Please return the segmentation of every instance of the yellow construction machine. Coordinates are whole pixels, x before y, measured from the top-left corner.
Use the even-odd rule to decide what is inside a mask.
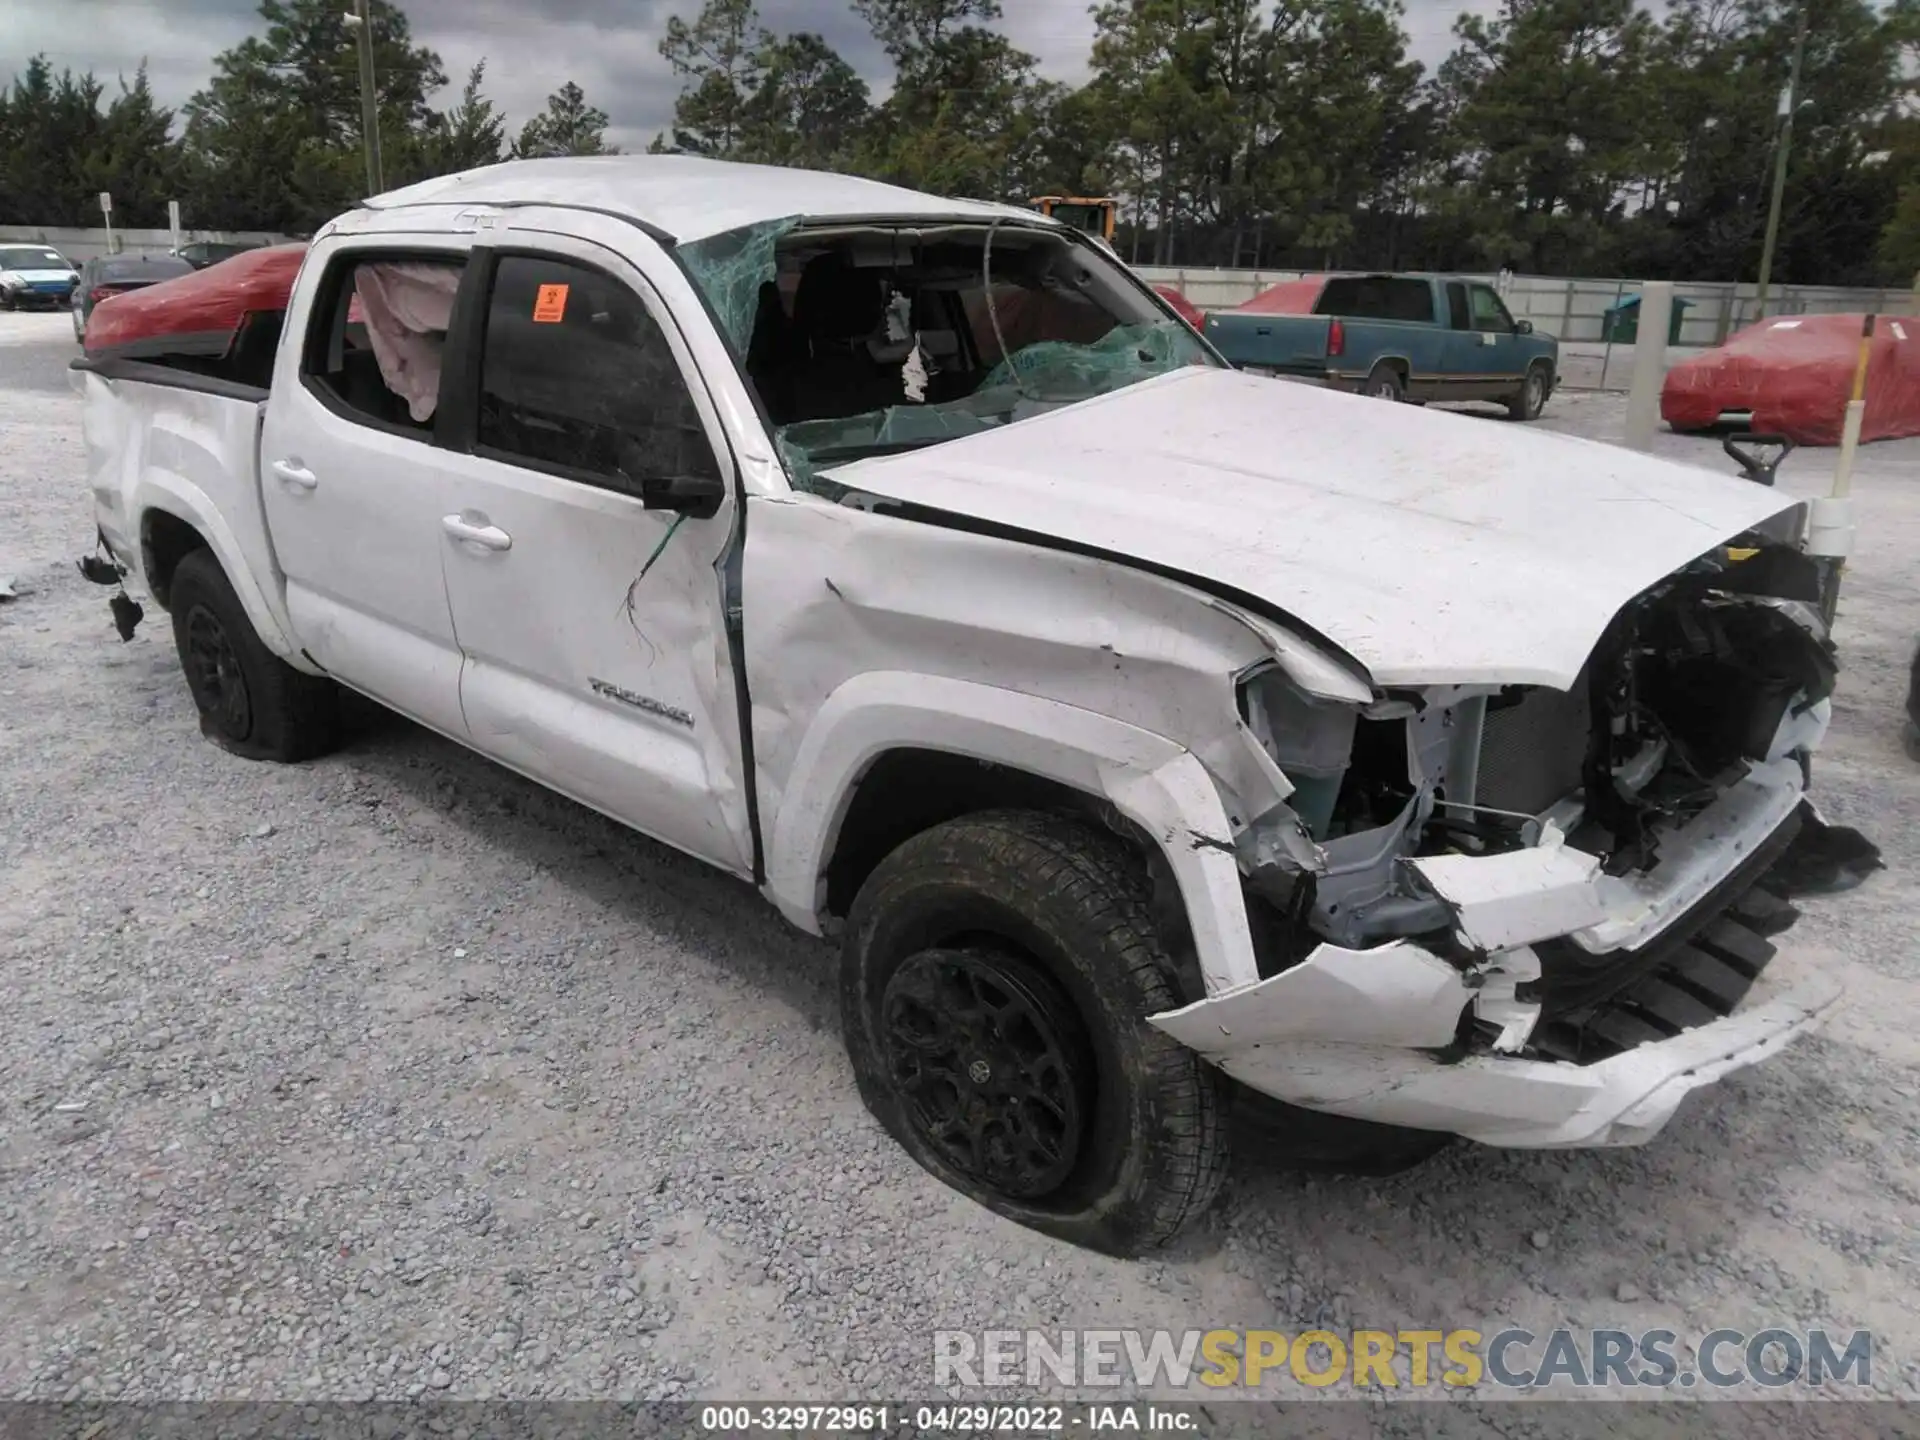
[[[1033,197],[1030,203],[1043,215],[1057,219],[1111,244],[1114,236],[1118,203],[1115,199],[1059,196]]]

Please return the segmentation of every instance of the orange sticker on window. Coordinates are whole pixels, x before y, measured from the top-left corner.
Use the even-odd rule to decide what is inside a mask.
[[[538,290],[532,317],[534,323],[559,323],[563,320],[569,289],[568,284],[541,284]]]

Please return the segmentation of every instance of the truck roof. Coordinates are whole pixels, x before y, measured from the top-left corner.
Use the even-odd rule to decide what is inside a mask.
[[[970,219],[1014,218],[1030,224],[1058,225],[1025,208],[935,196],[871,180],[834,173],[720,161],[693,156],[648,154],[568,157],[509,161],[430,179],[365,200],[367,209],[390,210],[416,206],[500,206],[553,205],[611,213],[656,230],[674,243],[700,240],[748,225],[796,216],[812,220],[885,218]]]

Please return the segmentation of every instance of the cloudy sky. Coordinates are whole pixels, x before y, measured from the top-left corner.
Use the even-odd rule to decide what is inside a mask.
[[[613,141],[628,149],[641,149],[669,117],[677,87],[655,47],[668,16],[695,14],[699,0],[402,0],[419,40],[437,50],[456,86],[474,60],[487,59],[489,93],[509,115],[513,131],[560,83],[573,78],[613,118]],[[250,34],[258,17],[255,0],[0,0],[0,80],[10,76],[34,53],[45,52],[56,68],[91,69],[104,78],[132,72],[144,58],[162,103],[178,105],[205,82],[215,55]],[[1006,33],[1041,60],[1045,74],[1068,82],[1083,79],[1092,28],[1086,0],[1004,0]],[[822,32],[870,81],[882,81],[888,67],[846,0],[760,0],[761,20],[776,32],[807,29]],[[1431,66],[1448,51],[1451,21],[1461,8],[1492,8],[1485,0],[1409,0],[1406,22],[1415,55]]]

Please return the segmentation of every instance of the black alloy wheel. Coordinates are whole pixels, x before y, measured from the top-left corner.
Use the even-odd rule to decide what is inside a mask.
[[[1032,1201],[1050,1194],[1069,1179],[1081,1155],[1094,1087],[1093,1063],[1082,1024],[1059,989],[1035,965],[991,950],[932,949],[908,957],[889,979],[882,996],[883,1042],[892,1079],[907,1102],[908,1118],[921,1137],[958,1171],[1008,1196]]]

